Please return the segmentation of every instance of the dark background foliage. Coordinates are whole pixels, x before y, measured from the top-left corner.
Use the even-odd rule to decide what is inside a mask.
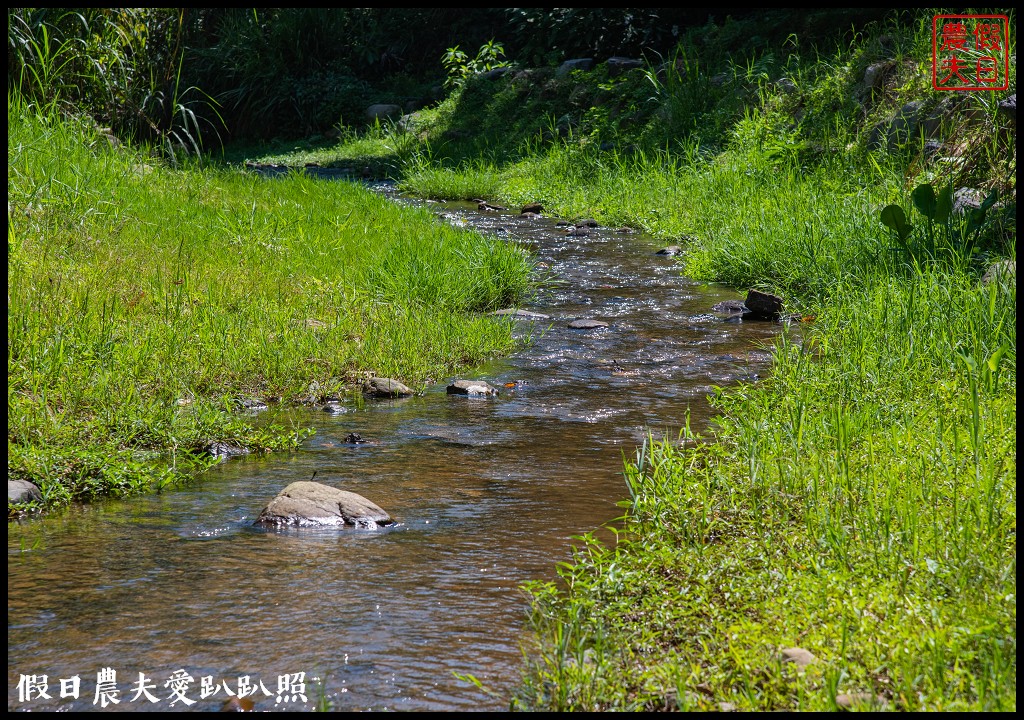
[[[138,9],[8,8],[8,86],[39,102],[64,104],[88,112],[103,126],[122,136],[187,148],[202,141],[297,137],[343,125],[361,126],[367,105],[378,102],[415,106],[439,100],[445,73],[440,59],[448,48],[458,46],[472,56],[482,44],[492,39],[504,44],[506,59],[521,66],[550,66],[572,57],[592,57],[599,61],[615,55],[644,58],[651,62],[670,56],[688,31],[699,46],[727,47],[738,56],[757,55],[797,34],[807,44],[852,31],[891,12],[883,9],[759,10],[740,8],[685,7],[673,8],[146,8]]]

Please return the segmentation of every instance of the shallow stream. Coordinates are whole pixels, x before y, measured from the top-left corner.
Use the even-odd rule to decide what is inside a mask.
[[[446,395],[447,380],[408,400],[368,401],[339,415],[296,409],[296,418],[318,430],[296,453],[230,459],[210,471],[191,487],[152,496],[100,503],[9,526],[8,709],[94,710],[97,672],[114,667],[121,701],[105,710],[219,710],[225,691],[201,698],[200,677],[209,676],[237,692],[240,676],[265,685],[255,696],[257,709],[313,709],[320,691],[340,710],[503,710],[520,677],[527,605],[522,583],[555,578],[555,563],[568,559],[574,536],[597,530],[623,512],[616,504],[627,495],[621,468],[647,435],[677,437],[689,411],[694,429],[707,425],[711,387],[755,378],[766,371],[778,324],[724,322],[710,307],[738,293],[683,278],[673,257],[654,254],[665,243],[600,227],[572,237],[551,218],[525,219],[510,213],[482,213],[471,203],[429,203],[443,221],[469,225],[527,245],[556,282],[529,309],[550,318],[516,321],[517,332],[534,340],[515,355],[469,371],[461,377],[485,379],[502,391],[498,398],[478,399]],[[318,480],[364,495],[389,511],[399,524],[386,531],[260,531],[251,526],[263,505],[291,481],[309,479],[316,470]],[[279,678],[305,672],[307,700],[276,702]],[[50,697],[20,702],[18,685],[21,675],[47,676]],[[168,679],[180,669],[195,679],[183,695],[196,703],[172,702]],[[80,698],[61,697],[61,680],[81,676]],[[590,331],[566,327],[576,318],[594,318],[610,324]],[[134,697],[141,672],[158,702]],[[472,674],[502,699],[485,694],[455,674]],[[351,432],[369,442],[346,443]]]

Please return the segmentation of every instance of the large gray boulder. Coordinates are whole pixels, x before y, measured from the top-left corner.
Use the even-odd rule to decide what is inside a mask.
[[[905,104],[894,113],[889,119],[878,124],[869,133],[868,144],[870,148],[875,149],[888,148],[891,152],[912,139],[918,127],[924,105],[923,101],[915,100]]]
[[[372,529],[395,524],[387,512],[361,495],[311,481],[297,481],[284,488],[262,511],[255,524],[282,526],[317,526],[354,527],[364,529]]]
[[[616,56],[607,59],[605,62],[609,76],[614,77],[634,69],[641,68],[644,66],[644,61],[637,59]]]
[[[594,62],[593,58],[577,58],[564,61],[556,71],[556,77],[562,77],[576,70],[587,71],[591,70],[594,66]]]
[[[30,481],[18,479],[8,479],[8,494],[9,502],[18,503],[23,503],[42,500],[41,492],[37,486]]]
[[[371,122],[378,119],[386,119],[400,117],[403,113],[402,107],[396,104],[387,104],[381,103],[369,106],[365,112],[366,119]]]
[[[892,69],[896,66],[895,60],[884,60],[886,61],[877,62],[867,67],[864,76],[864,85],[870,89],[876,89],[882,86],[883,82]]]
[[[1015,285],[1015,260],[1005,259],[991,264],[986,271],[981,281],[983,285],[988,285],[994,282],[1009,285]]]

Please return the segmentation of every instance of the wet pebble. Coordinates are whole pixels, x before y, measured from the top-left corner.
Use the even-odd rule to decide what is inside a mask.
[[[579,318],[568,323],[568,327],[575,329],[592,329],[608,327],[610,323],[598,320],[586,318]]]
[[[498,390],[485,381],[479,380],[471,380],[459,379],[447,386],[446,391],[449,394],[477,396],[495,396],[499,394]]]
[[[499,316],[511,316],[520,319],[547,319],[551,316],[545,314],[519,309],[500,309],[489,314]]]

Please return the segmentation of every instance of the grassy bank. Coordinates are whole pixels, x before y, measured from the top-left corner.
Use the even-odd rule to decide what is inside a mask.
[[[854,696],[898,710],[1014,710],[1016,665],[1015,426],[1015,288],[977,285],[976,278],[954,270],[921,272],[897,279],[875,276],[832,297],[803,345],[780,344],[771,378],[762,385],[728,390],[716,400],[723,414],[715,434],[701,439],[683,432],[680,443],[650,443],[625,470],[630,499],[617,546],[583,543],[561,575],[566,583],[532,587],[540,647],[517,705],[558,709],[656,709],[831,710]],[[808,649],[817,660],[804,668],[782,661],[784,648]]]
[[[529,291],[529,257],[518,247],[437,223],[429,212],[403,208],[353,184],[318,182],[297,174],[272,181],[251,174],[195,168],[171,171],[142,152],[115,147],[84,123],[38,115],[8,96],[8,475],[37,482],[47,505],[165,485],[207,461],[202,449],[212,441],[229,441],[256,451],[294,447],[308,430],[262,422],[238,413],[242,401],[307,402],[347,393],[366,374],[397,378],[415,386],[442,378],[459,367],[512,349],[510,324],[481,314],[515,302]]]

